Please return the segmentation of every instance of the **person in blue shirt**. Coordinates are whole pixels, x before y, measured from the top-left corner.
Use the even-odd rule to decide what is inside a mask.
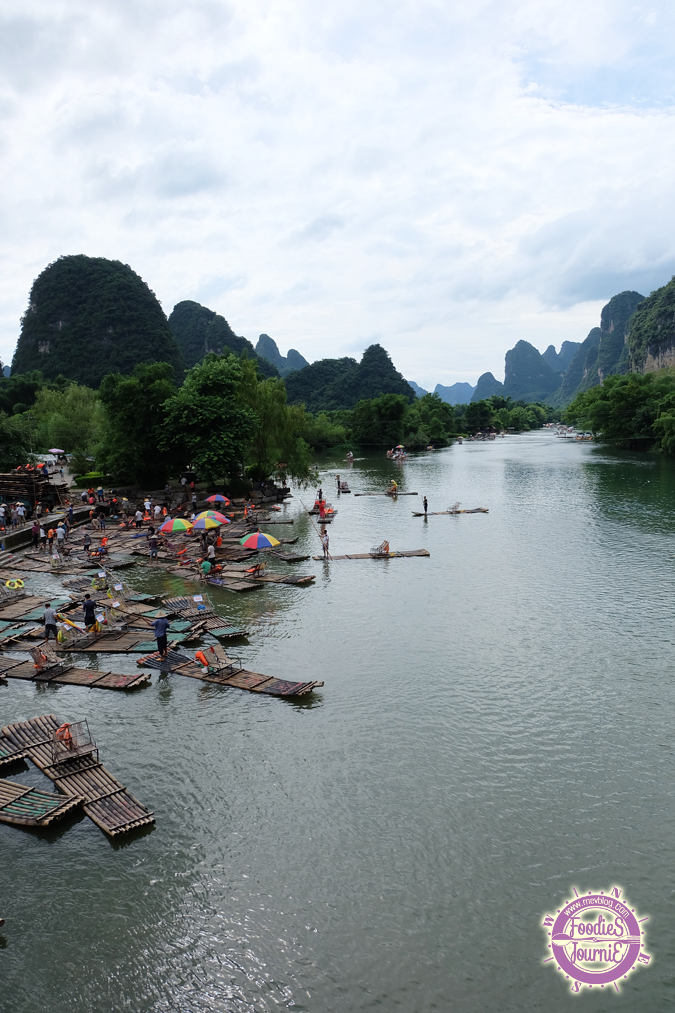
[[[96,623],[96,617],[95,613],[96,609],[96,604],[91,598],[89,594],[86,594],[83,604],[84,618],[85,626],[88,631],[91,631],[94,627]]]
[[[160,658],[166,658],[167,654],[167,633],[170,623],[165,617],[158,617],[153,622],[153,632],[157,644],[157,648]]]

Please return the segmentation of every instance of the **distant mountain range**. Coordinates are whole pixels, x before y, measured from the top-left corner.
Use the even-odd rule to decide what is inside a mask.
[[[505,354],[504,383],[498,381],[490,371],[482,374],[474,387],[466,383],[457,383],[449,387],[437,384],[435,390],[443,400],[453,404],[482,400],[496,394],[527,402],[541,401],[557,408],[565,407],[580,392],[603,382],[605,376],[633,371],[644,372],[675,365],[675,278],[667,285],[651,294],[647,299],[638,292],[626,291],[614,296],[601,311],[600,326],[593,328],[583,342],[564,341],[558,353],[553,345],[549,345],[543,354],[527,341],[521,340]],[[427,392],[411,381],[411,386],[419,396]]]
[[[322,359],[310,364],[295,348],[282,356],[274,339],[261,333],[255,348],[249,340],[235,334],[224,316],[190,299],[177,303],[168,319],[151,289],[128,265],[102,258],[74,255],[61,257],[43,270],[34,282],[11,367],[12,374],[40,370],[46,378],[64,377],[96,387],[108,372],[130,373],[138,363],[171,362],[177,381],[208,352],[233,352],[254,358],[264,376],[284,378],[290,403],[304,403],[311,412],[353,407],[359,400],[386,394],[401,394],[410,400],[426,395],[426,390],[397,371],[385,349],[377,344],[366,349],[360,362],[352,358]],[[581,342],[564,341],[558,352],[551,343],[542,355],[531,343],[521,339],[506,353],[503,384],[490,371],[480,375],[475,386],[462,381],[448,386],[437,384],[434,391],[445,403],[460,404],[500,394],[517,400],[542,401],[562,409],[580,392],[602,383],[606,376],[631,372],[648,372],[675,365],[675,278],[646,298],[634,290],[616,294],[602,309],[599,322]],[[0,363],[0,372],[6,376],[10,369]]]

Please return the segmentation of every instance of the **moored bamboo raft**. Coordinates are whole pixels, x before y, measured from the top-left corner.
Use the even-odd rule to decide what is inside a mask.
[[[12,765],[25,758],[26,754],[24,750],[19,747],[4,735],[0,734],[0,768],[6,767]]]
[[[294,519],[290,518],[285,518],[272,517],[263,519],[262,522],[266,525],[270,524],[279,525],[283,524],[284,525],[294,524]]]
[[[74,685],[100,689],[121,690],[135,689],[150,681],[150,676],[146,673],[119,673],[89,669],[82,669],[75,666],[57,666],[50,672],[49,668],[42,671],[37,670],[33,662],[7,658],[0,660],[0,677],[4,679],[17,679],[62,685]],[[0,753],[0,766],[3,758]]]
[[[68,797],[50,792],[46,792],[11,781],[0,779],[0,821],[16,825],[44,827],[60,819],[83,803],[84,799],[79,796]]]
[[[71,798],[81,798],[84,811],[100,829],[113,838],[140,827],[154,823],[154,814],[138,801],[96,758],[96,753],[78,756],[54,763],[51,746],[54,733],[61,723],[51,714],[2,727],[2,735],[18,748],[22,749],[27,757],[56,784],[59,790]]]
[[[324,685],[323,681],[295,682],[284,680],[254,672],[246,669],[234,660],[227,657],[220,645],[208,649],[205,653],[211,660],[208,671],[204,672],[204,667],[183,654],[169,650],[167,659],[160,659],[157,653],[139,660],[139,664],[215,684],[232,687],[252,692],[283,697],[303,696]]]
[[[44,606],[49,599],[43,596],[25,595],[18,596],[12,600],[5,602],[0,597],[0,619],[4,620],[25,618],[26,614],[39,607]]]
[[[409,550],[391,551],[385,554],[362,553],[358,554],[353,553],[344,555],[333,555],[329,557],[317,556],[312,557],[314,560],[331,561],[351,559],[386,559],[410,557],[430,557],[430,552],[425,549],[419,549],[415,550]]]
[[[282,552],[272,549],[273,550],[268,550],[270,554],[286,563],[293,563],[305,561],[311,558],[309,554],[306,555],[294,553],[288,553]]]

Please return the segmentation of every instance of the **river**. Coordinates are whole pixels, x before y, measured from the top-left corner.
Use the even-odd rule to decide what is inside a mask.
[[[211,596],[223,614],[249,628],[250,639],[234,652],[257,671],[294,679],[323,679],[326,686],[310,699],[294,703],[153,673],[151,686],[129,694],[0,682],[1,724],[51,712],[63,720],[87,715],[105,765],[157,814],[153,831],[121,843],[110,841],[83,815],[48,833],[0,826],[0,916],[0,1012],[29,1013],[265,1011],[286,1007],[310,1011],[569,1011],[569,982],[543,961],[547,951],[541,918],[577,890],[606,890],[617,884],[647,922],[650,963],[623,982],[620,994],[586,993],[584,1009],[672,1010],[675,981],[675,832],[673,808],[673,604],[675,588],[675,465],[667,459],[572,443],[544,431],[415,455],[400,466],[372,453],[349,466],[324,454],[322,484],[340,512],[329,529],[332,553],[365,551],[387,537],[393,549],[428,548],[429,558],[298,563],[293,571],[317,574],[313,587],[269,587],[248,596],[218,591]],[[295,549],[320,550],[318,535],[301,508],[313,495],[296,489],[284,510],[296,523],[273,531],[300,536]],[[337,469],[356,491],[382,491],[395,475],[402,489],[420,496],[389,498],[331,494]],[[183,589],[176,579],[137,566],[123,574],[138,589]],[[430,510],[487,505],[490,514],[412,517],[426,492]],[[34,768],[11,773],[15,781],[50,786]],[[106,669],[131,670],[134,658],[105,656]],[[47,576],[31,580],[31,590],[57,586]]]

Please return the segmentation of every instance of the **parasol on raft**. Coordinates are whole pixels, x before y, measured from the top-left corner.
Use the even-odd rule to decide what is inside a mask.
[[[250,534],[240,539],[240,544],[246,548],[255,549],[268,548],[277,546],[281,544],[277,539],[270,535],[259,531]]]

